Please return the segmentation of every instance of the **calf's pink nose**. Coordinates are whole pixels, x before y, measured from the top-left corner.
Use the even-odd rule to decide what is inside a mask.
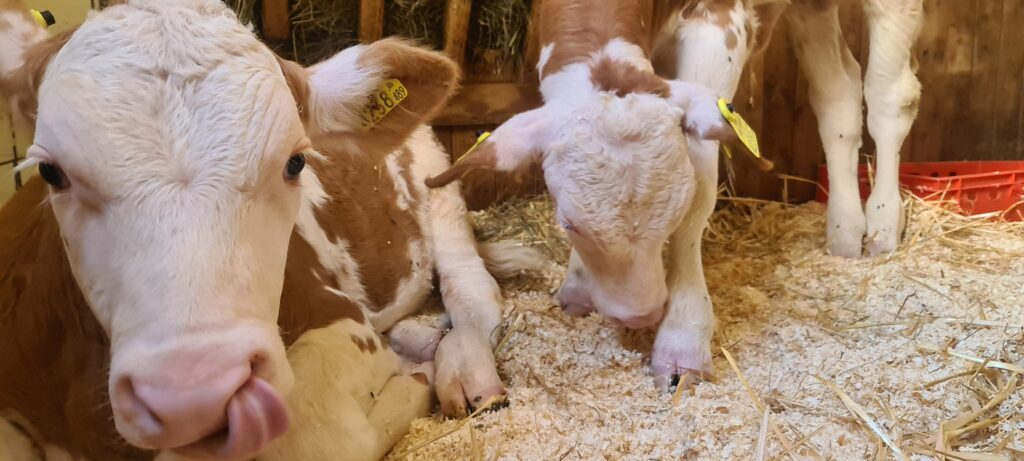
[[[209,367],[209,361],[200,360],[192,370],[186,366],[169,366],[155,373],[134,377],[125,376],[119,380],[114,397],[119,404],[115,409],[134,434],[131,441],[149,448],[171,450],[192,458],[225,460],[244,458],[256,454],[271,440],[283,434],[289,426],[288,414],[283,400],[269,383],[258,377],[252,375],[253,366],[249,363],[232,367]]]

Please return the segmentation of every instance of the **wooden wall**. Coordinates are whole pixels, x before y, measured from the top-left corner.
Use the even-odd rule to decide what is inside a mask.
[[[924,87],[918,118],[901,154],[904,162],[951,160],[1024,159],[1024,0],[925,0],[926,20],[915,53],[919,64],[918,75]],[[773,199],[786,198],[793,202],[814,198],[815,185],[790,180],[786,186],[779,175],[790,175],[814,180],[825,156],[817,133],[817,122],[807,100],[807,82],[797,66],[785,20],[780,22],[768,48],[749,62],[735,101],[738,108],[759,133],[765,155],[776,163],[776,169],[767,173],[756,170],[750,162],[738,161],[734,164],[738,194]],[[474,142],[476,129],[490,129],[511,111],[526,109],[538,103],[532,75],[516,84],[474,83],[474,75],[468,74],[466,92],[458,97],[437,121],[437,132],[456,158]],[[859,0],[844,0],[841,8],[843,30],[852,51],[866,65],[868,52],[867,29]],[[536,190],[536,183],[521,186],[499,177],[496,182],[473,177],[469,199],[478,206],[505,192]],[[657,17],[667,10],[668,0],[646,0],[657,23]],[[865,124],[863,155],[870,156],[875,150]],[[527,63],[536,62],[536,40],[526,45]],[[534,0],[535,9],[542,0]],[[450,4],[467,3],[450,0]]]
[[[902,162],[1001,159],[1024,159],[1024,0],[925,0],[926,20],[915,52],[918,62],[918,76],[924,86],[919,115],[902,151]],[[749,64],[737,101],[753,96],[754,105],[746,104],[744,112],[755,123],[767,156],[777,163],[772,175],[746,169],[738,172],[740,194],[780,199],[781,181],[773,175],[780,173],[815,179],[818,165],[824,162],[824,154],[817,133],[817,124],[807,98],[807,81],[797,67],[785,21],[779,24],[772,42],[763,55]],[[861,9],[856,1],[844,1],[842,9],[842,23],[849,47],[862,63],[868,62],[867,30]],[[813,196],[815,186],[791,182],[789,190],[792,199],[807,199]],[[875,148],[865,125],[863,154],[872,155]]]

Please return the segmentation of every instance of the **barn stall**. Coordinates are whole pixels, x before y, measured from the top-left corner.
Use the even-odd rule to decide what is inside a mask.
[[[766,51],[749,62],[734,103],[760,135],[762,149],[777,168],[763,173],[741,157],[724,163],[720,205],[705,236],[705,270],[719,322],[715,337],[714,380],[664,396],[654,391],[647,370],[654,333],[624,332],[596,317],[565,317],[553,297],[563,273],[568,247],[536,180],[477,173],[464,186],[482,240],[516,239],[538,247],[553,261],[550,273],[526,275],[503,284],[508,301],[504,336],[495,354],[510,390],[508,406],[490,408],[460,420],[424,419],[394,450],[389,459],[1018,459],[1024,456],[1024,312],[1018,301],[1024,298],[1024,225],[992,215],[962,216],[957,201],[933,201],[906,195],[907,229],[900,249],[889,256],[851,261],[824,255],[824,207],[811,200],[820,194],[816,176],[824,157],[814,118],[783,21]],[[445,52],[465,68],[464,88],[434,122],[436,133],[455,158],[467,151],[478,136],[515,113],[540,104],[532,68],[540,51],[531,24],[541,0],[237,0],[228,2],[282,55],[309,64],[353,44],[391,35],[409,36]],[[905,163],[950,160],[1024,160],[1024,32],[1017,26],[1024,17],[1024,0],[926,0],[926,22],[916,51],[923,90],[920,114],[902,151]],[[5,199],[22,180],[6,173],[24,154],[27,129],[21,125],[0,139],[0,199]],[[863,63],[868,51],[862,13],[847,1],[842,18],[848,44]],[[643,0],[656,24],[672,2]],[[1015,183],[996,192],[1019,200],[1022,189]],[[865,129],[864,160],[870,160],[873,146]],[[16,125],[5,111],[0,111],[0,126]]]

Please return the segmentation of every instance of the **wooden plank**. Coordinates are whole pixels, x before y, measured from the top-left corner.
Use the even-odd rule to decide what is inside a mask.
[[[449,125],[458,126],[502,123],[515,114],[541,106],[542,101],[536,84],[494,83],[479,83],[464,86],[433,121],[433,125]]]
[[[366,43],[378,40],[383,37],[384,5],[383,0],[360,0],[360,17],[358,37],[359,41]]]
[[[973,125],[971,132],[976,134],[972,140],[973,149],[965,153],[964,158],[980,159],[993,158],[993,143],[995,135],[994,117],[997,99],[1001,99],[997,79],[1002,59],[1000,38],[1003,32],[1003,1],[981,1],[976,12],[970,91],[973,93],[966,111],[968,116],[963,121]]]
[[[970,106],[971,65],[973,52],[976,0],[943,1],[939,0],[924,0],[926,18],[918,43],[919,78],[923,88],[919,112],[911,133],[913,151],[904,157],[904,161],[932,161],[965,159],[965,152],[973,148],[967,140],[971,139],[977,134],[970,131],[976,129],[963,121],[963,109]]]
[[[541,48],[539,36],[540,11],[544,0],[533,0],[531,7],[530,18],[527,29],[527,35],[524,52],[524,66],[521,81],[531,83],[537,80],[538,74],[536,67],[538,61]]]
[[[471,0],[447,0],[447,5],[445,17],[445,27],[444,50],[447,55],[461,66],[465,63],[466,48],[468,33],[468,29],[472,4]]]
[[[263,37],[271,41],[282,41],[287,40],[290,36],[290,20],[288,0],[263,0],[262,11]]]
[[[757,173],[743,173],[748,180],[740,180],[737,188],[740,195],[767,198],[781,198],[781,183],[774,175],[781,173],[792,173],[791,166],[794,162],[794,115],[796,110],[797,80],[798,67],[789,36],[788,23],[780,20],[777,24],[771,42],[764,51],[763,90],[763,107],[764,115],[760,134],[762,150],[766,158],[774,162],[776,167],[771,174]],[[820,140],[814,139],[815,144],[820,145]],[[811,110],[808,106],[803,110]]]
[[[1024,20],[1024,4],[1018,0],[1003,0],[1002,16],[1001,52],[999,59],[999,67],[994,87],[997,95],[994,101],[994,111],[990,120],[993,124],[992,145],[992,155],[988,158],[1020,158],[1020,153],[1024,148],[1019,142],[1023,94],[1022,81],[1024,74]]]

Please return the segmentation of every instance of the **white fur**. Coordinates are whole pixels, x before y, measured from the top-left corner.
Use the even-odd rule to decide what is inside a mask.
[[[352,95],[370,95],[383,81],[380,70],[372,65],[365,67],[358,64],[365,49],[365,45],[358,45],[347,49],[332,59],[311,67],[310,83],[313,90],[311,111],[318,127],[326,132],[343,132],[352,130],[361,124],[361,112],[368,98],[353,104]]]

